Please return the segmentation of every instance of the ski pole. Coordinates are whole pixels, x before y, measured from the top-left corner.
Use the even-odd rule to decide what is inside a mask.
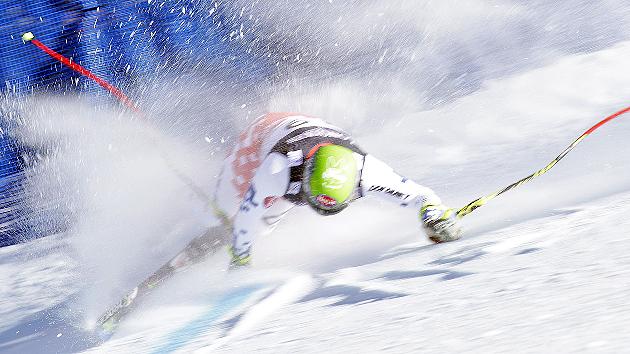
[[[491,200],[500,195],[510,190],[518,187],[547,172],[552,168],[584,139],[590,134],[606,123],[630,111],[630,106],[629,106],[605,118],[593,126],[585,132],[572,143],[553,160],[543,168],[520,180],[504,188],[493,193],[479,198],[471,202],[457,211],[458,218],[462,218],[478,208],[484,205]]]
[[[146,118],[145,114],[136,106],[132,100],[119,89],[105,80],[99,77],[87,69],[69,59],[45,45],[41,41],[37,40],[32,32],[27,32],[22,35],[22,39],[25,43],[30,42],[54,59],[78,73],[94,81],[104,88],[117,98],[124,105],[143,118]],[[210,196],[205,193],[202,188],[195,184],[192,179],[175,168],[169,159],[163,153],[162,157],[165,161],[167,165],[176,176],[186,185],[187,185],[198,198],[205,202],[209,202],[213,212],[225,225],[230,225],[229,219],[211,199]]]

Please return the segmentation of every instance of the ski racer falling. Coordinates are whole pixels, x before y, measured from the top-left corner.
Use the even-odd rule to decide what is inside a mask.
[[[217,250],[226,242],[230,243],[231,269],[250,265],[252,244],[255,237],[261,234],[270,232],[290,209],[297,205],[309,205],[321,215],[333,215],[343,210],[353,201],[363,196],[372,195],[390,200],[402,206],[415,209],[429,238],[434,242],[445,242],[458,239],[461,234],[456,217],[456,211],[443,205],[433,191],[395,173],[389,166],[365,152],[355,144],[351,137],[340,129],[319,119],[291,113],[270,113],[255,122],[240,135],[238,143],[226,160],[219,179],[213,207],[224,225],[211,228],[202,235],[194,239],[180,252],[101,315],[96,322],[104,333],[112,333],[123,318],[129,313],[160,283],[176,272],[200,261]]]
[[[437,243],[457,240],[461,234],[454,209],[446,207],[432,190],[396,173],[388,165],[363,151],[346,132],[319,119],[291,113],[269,113],[250,125],[240,136],[237,144],[225,161],[218,183],[214,204],[232,220],[232,238],[229,250],[231,257],[231,268],[250,264],[253,240],[258,236],[272,231],[284,215],[294,206],[308,205],[321,215],[333,215],[345,209],[352,201],[365,196],[373,195],[418,211],[419,219],[430,240]]]

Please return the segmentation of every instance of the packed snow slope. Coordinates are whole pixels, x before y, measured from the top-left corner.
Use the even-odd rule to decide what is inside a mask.
[[[630,254],[630,144],[630,117],[622,116],[593,133],[549,173],[493,201],[462,220],[466,232],[462,241],[432,246],[421,233],[416,216],[377,200],[361,200],[339,215],[323,218],[306,209],[295,209],[272,235],[257,240],[252,270],[226,272],[227,255],[220,254],[163,284],[107,341],[89,332],[97,315],[215,221],[199,197],[173,173],[173,166],[211,195],[221,156],[241,127],[266,110],[291,110],[320,116],[349,130],[366,150],[391,164],[397,171],[433,189],[454,208],[503,187],[544,166],[580,134],[603,117],[630,104],[630,43],[627,6],[611,0],[597,8],[585,1],[509,3],[473,1],[462,7],[450,2],[400,2],[399,6],[369,2],[356,8],[339,2],[305,2],[287,14],[281,1],[270,7],[251,0],[246,7],[235,6],[235,14],[259,13],[262,24],[242,33],[260,38],[259,46],[275,44],[290,60],[277,66],[288,69],[255,97],[228,96],[225,92],[187,91],[181,81],[154,91],[155,124],[144,124],[116,111],[94,112],[88,103],[57,98],[38,98],[17,106],[23,126],[16,134],[21,141],[50,150],[29,178],[34,200],[58,200],[73,227],[64,234],[0,250],[0,353],[45,353],[298,352],[302,353],[339,352],[623,352],[628,346],[627,333]],[[321,20],[332,12],[340,15],[334,26]],[[293,46],[281,37],[287,32],[301,39]],[[203,105],[230,101],[215,112]],[[314,22],[299,22],[310,14]]]

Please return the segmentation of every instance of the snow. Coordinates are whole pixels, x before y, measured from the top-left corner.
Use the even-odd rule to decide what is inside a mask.
[[[395,353],[424,352],[580,352],[596,346],[603,352],[623,352],[627,345],[626,332],[618,329],[630,319],[630,308],[625,300],[630,280],[626,271],[629,262],[627,232],[630,222],[623,217],[630,205],[630,193],[624,193],[578,205],[571,213],[530,220],[454,243],[428,247],[423,244],[401,246],[375,262],[322,275],[322,285],[305,298],[284,308],[248,336],[231,342],[219,352],[317,352],[324,348],[333,348],[340,352],[368,352],[383,351]],[[522,235],[536,235],[526,239]]]
[[[170,342],[164,343],[171,333],[182,334],[180,329],[193,318],[213,308],[190,293],[191,283],[208,280],[208,273],[198,268],[190,274],[182,274],[164,292],[183,286],[189,294],[166,300],[155,301],[129,321],[131,325],[121,328],[122,334],[90,352],[169,352],[176,350],[205,352],[321,352],[322,347],[341,352],[364,352],[383,351],[392,353],[461,351],[468,352],[578,352],[583,351],[622,352],[627,345],[625,331],[619,330],[630,318],[630,307],[626,300],[630,275],[625,270],[630,264],[628,231],[630,220],[624,217],[630,205],[630,191],[579,204],[550,216],[528,220],[453,243],[431,246],[421,242],[397,246],[375,261],[322,274],[286,274],[276,277],[289,279],[267,297],[261,296],[214,321],[203,338],[170,337]],[[250,273],[241,273],[233,281],[270,283],[268,269],[259,269]],[[217,287],[194,290],[211,300]],[[221,288],[230,291],[225,283]]]
[[[218,169],[219,143],[227,145],[252,116],[221,109],[203,117],[217,122],[213,131],[182,128],[170,102],[193,94],[191,100],[217,102],[225,98],[185,91],[167,94],[158,124],[151,128],[116,111],[102,112],[92,120],[90,107],[60,98],[32,102],[37,108],[25,120],[31,124],[19,137],[36,145],[61,147],[29,182],[46,197],[71,196],[67,206],[77,224],[68,233],[0,249],[0,353],[160,353],[164,352],[265,353],[377,352],[400,353],[487,352],[624,352],[628,346],[630,267],[630,144],[630,117],[624,115],[597,130],[547,174],[492,201],[462,220],[466,233],[461,241],[433,246],[421,236],[416,216],[374,200],[361,200],[339,215],[323,218],[307,209],[294,210],[273,234],[257,240],[253,269],[226,273],[227,254],[219,254],[168,281],[122,323],[115,335],[106,342],[88,330],[99,312],[164,261],[211,222],[210,212],[172,171],[173,165],[210,193]],[[503,187],[544,166],[592,124],[627,105],[630,97],[630,42],[624,26],[608,27],[610,10],[625,8],[613,1],[593,13],[588,2],[557,2],[567,15],[544,2],[527,5],[472,2],[455,12],[450,2],[405,3],[399,7],[373,3],[357,10],[361,16],[346,16],[356,9],[330,1],[314,8],[322,12],[311,27],[340,16],[340,26],[329,32],[301,30],[303,42],[295,48],[301,57],[287,84],[278,84],[247,102],[236,94],[236,108],[300,111],[323,117],[352,131],[361,145],[405,175],[435,189],[445,202],[456,207]],[[297,16],[288,16],[272,5],[268,11],[287,20],[268,30],[297,31],[307,10],[291,8]],[[164,161],[154,142],[162,142],[172,165]],[[402,33],[424,39],[418,44],[396,37]],[[583,10],[591,14],[580,21],[567,21]],[[620,10],[614,17],[623,24],[629,13]],[[251,10],[235,3],[237,13]],[[227,112],[235,121],[216,117]],[[354,55],[339,56],[339,50],[346,50]],[[532,17],[542,23],[532,28]],[[420,7],[422,18],[412,16]],[[578,28],[582,39],[573,40]],[[370,26],[360,32],[362,21]],[[178,135],[165,134],[172,127]]]

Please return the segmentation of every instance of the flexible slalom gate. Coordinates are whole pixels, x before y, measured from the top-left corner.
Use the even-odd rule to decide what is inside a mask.
[[[590,134],[606,123],[630,111],[630,106],[629,106],[605,118],[593,126],[585,132],[573,142],[553,160],[543,168],[520,180],[509,185],[502,189],[474,200],[457,211],[458,218],[462,218],[471,213],[478,208],[486,204],[491,200],[508,191],[518,187],[547,172],[552,168],[582,141]],[[100,78],[88,70],[66,58],[38,41],[30,31],[22,35],[22,39],[26,42],[31,42],[47,54],[73,70],[93,80],[110,92],[124,104],[133,111],[141,115],[144,115],[127,96],[117,88],[106,81]],[[215,214],[225,221],[228,219],[210,200],[200,187],[194,184],[192,180],[171,166],[175,173],[191,188],[196,195],[210,202]],[[167,160],[170,166],[170,161]]]

